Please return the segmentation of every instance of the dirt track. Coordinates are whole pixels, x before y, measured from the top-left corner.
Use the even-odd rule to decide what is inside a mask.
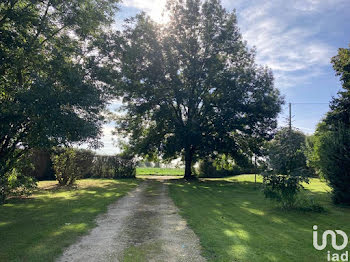
[[[69,247],[57,261],[83,261],[85,262],[92,261],[172,261],[197,262],[206,260],[200,254],[200,249],[199,240],[192,230],[187,227],[186,222],[178,213],[178,210],[168,195],[168,189],[163,176],[159,181],[155,180],[147,180],[126,196],[109,206],[108,212],[97,219],[97,226],[87,235],[78,240],[78,242]]]

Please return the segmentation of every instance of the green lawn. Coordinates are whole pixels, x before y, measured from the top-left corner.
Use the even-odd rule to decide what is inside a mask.
[[[15,199],[11,200],[6,204],[0,207],[0,261],[52,261],[62,252],[63,248],[73,243],[80,236],[95,226],[95,219],[98,214],[106,211],[108,205],[115,201],[137,185],[138,181],[134,179],[113,180],[101,179],[87,179],[78,181],[76,189],[58,189],[55,181],[49,181],[39,182],[39,190],[28,199]]]
[[[165,175],[176,176],[183,176],[184,174],[184,169],[180,168],[142,168],[138,167],[136,170],[136,174],[139,175],[162,175],[167,176]]]
[[[170,183],[170,194],[176,204],[180,209],[181,215],[186,218],[190,226],[199,237],[203,248],[203,254],[211,261],[318,261],[326,261],[327,249],[321,252],[314,249],[312,243],[312,225],[319,225],[319,236],[327,229],[341,229],[350,235],[350,208],[335,207],[331,202],[329,192],[329,187],[318,179],[312,179],[311,184],[306,186],[306,194],[312,197],[320,203],[327,209],[327,213],[307,213],[299,211],[283,211],[275,207],[270,201],[265,199],[260,189],[261,177],[258,178],[258,185],[256,190],[254,184],[254,175],[243,175],[224,179],[207,179],[201,182],[194,182],[174,181]]]

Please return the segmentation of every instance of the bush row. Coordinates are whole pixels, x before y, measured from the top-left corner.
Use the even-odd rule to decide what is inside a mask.
[[[243,174],[252,174],[257,172],[258,170],[249,159],[240,159],[240,161],[234,160],[230,157],[226,155],[221,155],[215,159],[209,158],[204,159],[199,162],[198,170],[197,168],[196,172],[199,177],[216,178],[222,177],[233,176]]]
[[[68,148],[69,149],[62,149],[56,150],[55,154],[51,157],[56,178],[61,185],[72,185],[77,178],[112,178],[114,179],[119,178],[134,178],[136,174],[136,164],[133,158],[134,157],[123,155],[105,156],[97,155],[88,150],[80,150]]]
[[[8,197],[31,194],[36,187],[36,180],[53,180],[57,179],[60,185],[72,185],[79,178],[133,178],[136,174],[136,165],[133,157],[124,155],[107,156],[95,155],[92,151],[79,149],[67,148],[57,148],[49,150],[43,150],[35,149],[22,155],[16,162],[15,167],[0,178],[0,203],[3,203]]]

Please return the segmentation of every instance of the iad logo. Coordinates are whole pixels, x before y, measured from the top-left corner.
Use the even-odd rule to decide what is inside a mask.
[[[317,225],[313,225],[313,245],[315,249],[320,250],[324,250],[327,246],[327,239],[329,235],[331,238],[331,242],[333,249],[338,250],[342,250],[346,248],[348,244],[348,237],[346,233],[340,230],[326,230],[322,235],[322,242],[320,246],[318,243],[318,234],[317,229],[318,229]],[[342,254],[334,253],[333,254],[329,251],[327,251],[327,260],[330,261],[349,261],[348,256],[348,251]],[[337,244],[337,235],[340,235],[343,239],[342,245]],[[341,243],[341,242],[338,241],[338,243]]]
[[[348,237],[345,232],[344,232],[340,230],[335,230],[335,232],[331,230],[327,230],[323,233],[322,238],[322,244],[320,245],[318,245],[318,234],[317,229],[318,229],[317,225],[314,225],[313,228],[314,229],[313,236],[313,246],[318,250],[323,250],[326,248],[327,244],[327,236],[329,235],[331,236],[331,240],[332,246],[335,250],[343,250],[348,244]],[[339,246],[337,244],[336,238],[337,239],[336,233],[342,236],[343,238],[343,244]]]

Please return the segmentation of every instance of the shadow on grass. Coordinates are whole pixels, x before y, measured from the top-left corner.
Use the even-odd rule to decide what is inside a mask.
[[[171,196],[190,226],[200,238],[204,255],[211,261],[322,261],[326,259],[326,253],[314,249],[312,245],[312,226],[316,224],[320,230],[334,229],[338,228],[350,233],[350,209],[339,208],[331,204],[329,193],[306,191],[311,196],[316,200],[327,206],[329,212],[325,214],[305,212],[297,210],[285,211],[278,208],[270,201],[265,199],[261,190],[255,188],[254,182],[240,181],[225,182],[221,181],[189,182],[172,181],[170,185]]]
[[[103,183],[99,186],[92,186],[74,188],[60,187],[54,187],[50,189],[38,190],[33,198],[23,199],[12,199],[6,204],[0,207],[0,237],[1,241],[0,250],[0,261],[53,261],[61,253],[63,248],[71,244],[80,236],[95,226],[95,219],[97,215],[106,211],[108,205],[112,203],[137,185],[136,180],[126,180],[116,181],[96,180],[96,184]]]

